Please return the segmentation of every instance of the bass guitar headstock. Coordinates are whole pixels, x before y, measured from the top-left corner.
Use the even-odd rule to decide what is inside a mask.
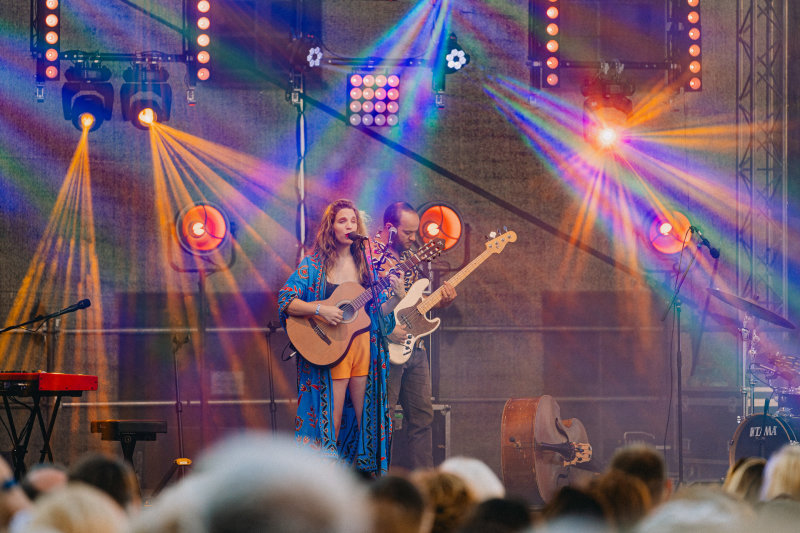
[[[505,248],[506,244],[517,241],[517,234],[513,231],[509,231],[504,227],[504,233],[498,235],[498,232],[494,232],[490,233],[489,238],[490,240],[486,242],[486,248],[493,253],[500,253]]]

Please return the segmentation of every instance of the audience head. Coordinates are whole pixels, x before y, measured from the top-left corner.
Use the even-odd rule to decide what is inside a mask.
[[[618,449],[612,457],[610,468],[621,471],[630,476],[640,479],[646,486],[649,492],[653,506],[669,498],[672,487],[671,481],[666,477],[666,465],[661,453],[651,446],[644,444],[633,444]]]
[[[14,482],[14,473],[10,465],[2,458],[0,458],[0,481],[3,485],[4,489],[0,491],[0,531],[4,531],[16,514],[22,512],[31,507],[31,501],[20,486]]]
[[[306,447],[299,447],[293,439],[264,433],[250,433],[224,440],[201,457],[192,473],[176,486],[156,500],[155,505],[142,513],[131,531],[145,533],[251,533],[255,531],[280,531],[286,533],[344,533],[368,531],[370,526],[369,507],[365,488],[348,468]]]
[[[21,487],[32,501],[37,499],[40,496],[51,491],[62,487],[67,484],[68,478],[66,468],[61,465],[48,463],[39,463],[32,466],[20,482]]]
[[[109,495],[119,506],[127,511],[138,509],[141,503],[140,491],[137,478],[131,466],[119,458],[99,453],[89,453],[80,458],[68,471],[69,482],[81,482],[92,486]]]
[[[542,511],[541,517],[548,526],[548,530],[554,528],[559,531],[597,531],[605,529],[607,521],[604,508],[596,498],[585,490],[570,486],[564,486],[557,490],[551,499],[547,502]]]
[[[420,488],[434,514],[434,521],[431,533],[444,533],[456,531],[477,502],[465,481],[460,477],[450,473],[433,470],[416,472],[412,474],[412,479]]]
[[[771,456],[767,462],[764,470],[761,494],[761,500],[769,500],[779,497],[786,497],[796,500],[800,500],[800,447],[796,444],[787,444]]]
[[[25,531],[41,533],[116,533],[126,530],[127,515],[108,495],[93,487],[80,483],[70,483],[66,487],[41,496],[34,507]]]
[[[627,474],[621,471],[612,469],[592,480],[589,486],[589,492],[602,504],[607,520],[620,531],[626,531],[632,529],[653,507],[650,493],[645,483],[638,478]]]
[[[727,492],[741,498],[752,505],[759,501],[763,480],[763,474],[766,463],[766,459],[759,457],[748,457],[739,460],[730,470],[725,479],[722,488]]]
[[[421,492],[410,480],[398,475],[388,475],[373,481],[369,486],[369,494],[372,505],[373,531],[387,533],[417,533],[430,530],[433,515],[427,509],[425,500]]]
[[[740,501],[718,487],[695,485],[682,488],[667,502],[663,503],[639,524],[638,533],[725,533],[749,531],[754,513],[750,507],[741,505]]]
[[[513,533],[525,530],[531,526],[531,517],[526,504],[519,500],[504,498],[490,498],[479,503],[474,509],[463,526],[459,529],[459,533]]]
[[[494,472],[484,462],[474,458],[460,456],[456,456],[445,460],[439,467],[440,471],[447,472],[461,477],[466,483],[475,499],[479,502],[492,498],[503,498],[505,495],[505,489],[502,483]]]

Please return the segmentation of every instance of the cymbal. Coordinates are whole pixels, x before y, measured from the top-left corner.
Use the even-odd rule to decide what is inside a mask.
[[[726,303],[750,315],[788,329],[795,329],[795,325],[783,317],[769,310],[750,300],[728,293],[721,291],[718,289],[706,288],[708,293]]]

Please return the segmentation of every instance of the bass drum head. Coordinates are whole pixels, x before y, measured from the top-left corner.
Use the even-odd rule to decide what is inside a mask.
[[[739,459],[746,457],[759,457],[768,458],[784,445],[797,440],[797,435],[788,421],[783,418],[762,414],[749,416],[737,427],[730,445],[729,460],[731,465],[735,464]]]

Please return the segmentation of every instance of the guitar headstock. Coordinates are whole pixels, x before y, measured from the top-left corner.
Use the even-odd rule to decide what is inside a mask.
[[[515,242],[517,239],[517,234],[513,231],[505,231],[505,233],[498,235],[498,232],[492,232],[489,236],[490,240],[486,242],[486,248],[494,253],[500,253],[508,243]]]
[[[437,257],[441,253],[444,248],[444,241],[441,239],[433,239],[415,252],[415,255],[420,262],[426,261],[430,261]]]

